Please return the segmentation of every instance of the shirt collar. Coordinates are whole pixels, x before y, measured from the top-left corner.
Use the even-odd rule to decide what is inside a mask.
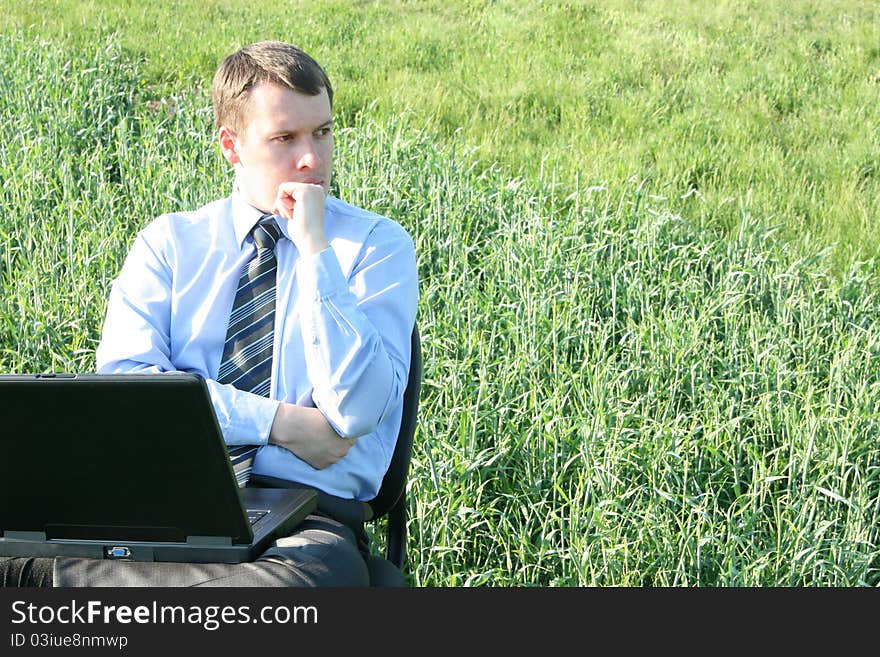
[[[239,191],[237,185],[234,185],[231,196],[232,218],[235,235],[239,248],[243,246],[245,239],[251,232],[255,226],[262,217],[264,213],[246,201]],[[276,217],[277,223],[283,235],[289,239],[287,231],[287,221],[281,217]]]

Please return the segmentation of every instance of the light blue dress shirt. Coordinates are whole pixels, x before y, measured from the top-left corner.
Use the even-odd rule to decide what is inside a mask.
[[[289,237],[286,219],[278,218],[284,236],[276,246],[278,275],[271,390],[268,399],[216,382],[228,320],[242,266],[251,258],[256,248],[249,233],[262,214],[235,192],[195,211],[161,215],[139,232],[111,291],[96,360],[98,373],[187,371],[201,374],[207,381],[216,415],[227,444],[260,444],[252,472],[300,482],[341,497],[368,500],[376,494],[390,462],[400,424],[410,356],[410,338],[418,304],[418,280],[413,240],[399,224],[330,196],[326,197],[325,229],[330,248],[303,258]],[[284,448],[266,443],[279,401],[318,407],[339,435],[360,438],[344,458],[324,469],[316,469]],[[162,409],[152,409],[161,430]]]

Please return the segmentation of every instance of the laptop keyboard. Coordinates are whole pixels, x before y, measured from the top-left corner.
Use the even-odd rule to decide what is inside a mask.
[[[268,513],[268,510],[262,510],[248,509],[247,513],[249,521],[252,525],[258,521]]]

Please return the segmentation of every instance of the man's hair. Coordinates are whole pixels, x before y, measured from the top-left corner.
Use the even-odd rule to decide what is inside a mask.
[[[247,115],[247,106],[252,88],[262,83],[273,83],[307,95],[319,95],[322,88],[326,90],[332,108],[333,90],[327,75],[316,61],[298,47],[280,41],[263,41],[246,46],[226,57],[216,71],[213,82],[213,95],[215,122],[216,128],[225,125],[236,131],[241,130]]]

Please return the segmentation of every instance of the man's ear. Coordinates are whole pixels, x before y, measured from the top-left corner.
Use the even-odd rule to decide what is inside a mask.
[[[237,151],[236,137],[233,131],[223,124],[218,131],[218,140],[220,148],[224,158],[231,164],[236,165],[240,160]]]

